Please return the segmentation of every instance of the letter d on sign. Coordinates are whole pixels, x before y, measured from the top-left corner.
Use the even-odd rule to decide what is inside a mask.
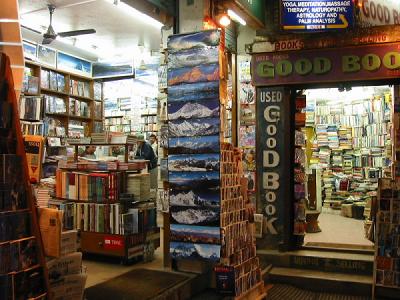
[[[276,151],[270,150],[264,150],[263,153],[263,166],[266,167],[275,167],[279,165],[280,159],[279,155]]]

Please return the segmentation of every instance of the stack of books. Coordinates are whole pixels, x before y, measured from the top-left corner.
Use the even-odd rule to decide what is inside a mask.
[[[338,131],[339,143],[340,150],[341,149],[352,149],[352,128],[348,127],[341,126]]]
[[[130,174],[129,176],[128,174],[127,189],[127,193],[132,194],[133,194],[136,200],[144,201],[148,201],[150,198],[150,175],[148,174]]]
[[[330,125],[327,127],[328,143],[328,144],[331,149],[335,149],[339,148],[338,130],[336,125]]]
[[[112,133],[111,136],[110,143],[113,144],[113,143],[118,144],[134,144],[137,142],[137,138],[135,136],[131,135],[118,134]]]
[[[104,131],[106,132],[96,133],[91,133],[92,143],[96,144],[97,143],[101,144],[102,143],[108,143],[109,141],[109,132],[108,132]]]

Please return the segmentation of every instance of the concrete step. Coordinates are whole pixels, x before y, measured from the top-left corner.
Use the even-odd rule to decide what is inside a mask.
[[[372,253],[355,253],[314,250],[302,250],[285,252],[281,252],[273,250],[258,250],[257,253],[260,258],[261,263],[264,265],[272,264],[274,267],[293,268],[313,270],[317,270],[327,272],[336,272],[352,274],[368,275],[372,275],[374,258]]]
[[[264,279],[267,284],[288,284],[303,289],[316,292],[339,293],[348,295],[367,296],[371,296],[372,292],[372,284],[373,280],[372,276],[364,275],[356,275],[344,273],[337,273],[303,269],[276,267],[273,267]]]

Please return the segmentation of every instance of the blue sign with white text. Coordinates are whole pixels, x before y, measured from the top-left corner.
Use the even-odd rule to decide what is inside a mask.
[[[284,30],[297,31],[315,31],[338,30],[343,30],[347,29],[353,25],[353,1],[349,0],[339,1],[341,0],[281,0],[281,23]]]

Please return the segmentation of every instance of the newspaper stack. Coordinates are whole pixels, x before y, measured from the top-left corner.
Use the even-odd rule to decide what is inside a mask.
[[[146,173],[148,174],[131,174],[128,176],[127,189],[127,193],[135,195],[134,196],[135,200],[144,201],[148,201],[150,197],[150,174]]]

